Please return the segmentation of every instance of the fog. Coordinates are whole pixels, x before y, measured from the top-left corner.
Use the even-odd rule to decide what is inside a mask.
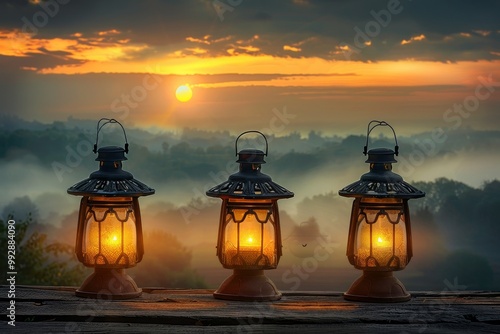
[[[219,214],[221,200],[205,197],[205,191],[224,180],[237,169],[233,147],[224,144],[232,140],[221,140],[219,134],[212,134],[213,144],[208,139],[200,140],[196,131],[180,137],[167,146],[160,144],[174,137],[162,134],[153,134],[142,131],[132,132],[131,152],[128,161],[123,161],[124,169],[132,172],[136,178],[156,189],[155,195],[140,198],[145,238],[145,260],[129,271],[141,284],[183,287],[204,286],[215,288],[231,272],[222,268],[215,254]],[[363,136],[349,138],[327,137],[304,138],[292,134],[289,138],[271,138],[272,148],[261,171],[272,177],[274,181],[296,193],[292,199],[279,200],[283,245],[283,256],[277,269],[268,273],[281,290],[344,290],[361,273],[350,265],[345,255],[348,227],[352,200],[338,196],[338,190],[356,180],[369,169],[362,152]],[[3,177],[0,195],[0,210],[3,221],[12,213],[18,221],[26,218],[29,209],[40,230],[48,235],[48,239],[62,241],[74,245],[77,214],[80,198],[66,194],[67,188],[86,177],[98,167],[93,154],[82,156],[81,163],[69,168],[61,178],[54,170],[53,161],[65,162],[67,151],[55,152],[56,147],[46,146],[42,152],[23,147],[8,138],[0,159],[0,173]],[[458,181],[478,190],[485,182],[498,179],[499,152],[495,145],[500,137],[498,132],[483,133],[471,131],[467,139],[459,135],[447,146],[413,164],[408,164],[415,149],[414,141],[418,136],[401,138],[399,164],[394,164],[393,170],[411,182],[431,182],[442,177]],[[445,289],[444,279],[453,280],[450,272],[439,273],[439,277],[428,276],[454,250],[463,249],[458,245],[449,243],[450,238],[433,232],[448,233],[441,221],[423,222],[421,214],[414,221],[414,258],[405,270],[397,273],[410,289]],[[498,256],[485,257],[490,246],[477,242],[476,249],[466,248],[473,255],[482,256],[493,271],[491,280],[477,283],[480,288],[497,287],[500,275]],[[390,140],[380,137],[375,141],[388,147],[393,145]],[[141,146],[141,138],[147,138],[148,148]],[[168,157],[178,159],[169,166]],[[218,147],[223,153],[210,153]],[[186,147],[176,146],[183,142],[188,143]],[[183,264],[172,264],[181,258]],[[37,132],[24,134],[28,138]],[[141,272],[150,272],[147,278]],[[325,255],[318,259],[317,253]]]

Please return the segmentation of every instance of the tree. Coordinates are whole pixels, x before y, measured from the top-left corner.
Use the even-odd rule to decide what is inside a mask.
[[[466,250],[459,250],[454,252],[453,252],[440,264],[438,269],[433,273],[444,281],[445,280],[452,281],[457,278],[458,283],[468,290],[487,290],[499,287],[493,287],[494,275],[492,268],[487,259],[483,257]]]
[[[15,256],[15,271],[17,271],[16,280],[16,284],[39,285],[79,285],[85,275],[85,271],[84,267],[80,265],[76,259],[73,246],[59,242],[47,244],[47,235],[38,232],[34,232],[30,235],[27,234],[29,225],[32,224],[32,219],[29,215],[26,220],[15,221],[15,241],[16,245]],[[8,237],[7,233],[8,227],[8,222],[14,217],[10,216],[7,221],[0,220],[0,250],[3,254],[7,254]],[[7,262],[3,260],[0,264],[0,269],[5,281],[7,272],[12,270],[7,270]]]

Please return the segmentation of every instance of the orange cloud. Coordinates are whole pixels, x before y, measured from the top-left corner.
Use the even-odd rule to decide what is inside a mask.
[[[209,35],[206,36],[206,38],[202,39],[191,37],[185,37],[186,41],[192,42],[205,44],[210,45],[211,43],[208,39]]]
[[[252,53],[259,52],[260,50],[260,48],[249,45],[247,46],[240,46],[239,49],[246,51],[244,52]]]
[[[301,48],[288,45],[284,45],[283,48],[283,50],[288,51],[296,52],[300,52],[302,50]]]
[[[34,54],[44,54],[48,52],[65,52],[64,58],[85,61],[96,61],[103,62],[118,59],[130,59],[132,54],[143,50],[148,47],[144,44],[135,44],[125,43],[129,40],[107,41],[102,37],[83,38],[81,33],[76,33],[70,36],[74,38],[54,38],[50,39],[36,38],[29,34],[23,33],[16,30],[12,31],[5,31],[0,31],[0,55],[19,57],[27,57]],[[98,36],[104,36],[115,35],[119,33],[116,29],[97,33]]]
[[[283,46],[283,50],[287,51],[298,52],[302,51],[302,50],[301,46],[309,42],[314,41],[318,38],[314,37],[310,37],[306,39],[290,45],[285,45]]]
[[[424,34],[422,34],[417,36],[412,37],[408,40],[403,40],[401,41],[401,45],[404,45],[409,44],[415,41],[421,41],[427,38],[426,37]]]
[[[236,43],[239,44],[249,44],[259,39],[261,37],[258,35],[254,35],[253,37],[247,40],[237,40]]]
[[[221,42],[230,40],[232,37],[233,36],[220,37],[222,38],[215,39],[211,39],[212,36],[210,35],[206,35],[202,37],[204,38],[197,38],[189,36],[185,38],[185,40],[191,42],[195,43],[199,43],[203,44],[210,45],[214,43],[219,43]]]
[[[99,37],[100,36],[104,36],[115,35],[121,34],[121,32],[115,29],[112,29],[110,30],[98,32]]]

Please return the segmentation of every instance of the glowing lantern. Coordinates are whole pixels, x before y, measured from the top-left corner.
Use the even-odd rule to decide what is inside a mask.
[[[355,198],[352,209],[347,246],[347,256],[350,262],[355,268],[363,270],[363,276],[353,283],[349,290],[344,294],[344,298],[348,300],[382,302],[397,302],[409,300],[411,297],[401,282],[391,272],[404,269],[412,257],[412,244],[410,218],[408,203],[408,199],[423,197],[425,193],[404,182],[401,176],[392,171],[392,163],[397,162],[393,156],[398,154],[398,144],[394,129],[387,123],[383,121],[371,121],[368,126],[366,144],[364,148],[364,155],[369,154],[366,162],[370,164],[370,171],[361,176],[360,180],[349,185],[338,192],[342,196]],[[383,148],[372,149],[367,152],[369,135],[376,126],[389,126],[393,132],[396,145],[394,150]]]
[[[268,150],[268,145],[266,137],[258,131],[247,131],[239,135],[235,144],[236,153],[240,167],[238,172],[230,176],[228,180],[206,192],[208,196],[222,198],[222,202],[217,248],[217,255],[223,267],[234,270],[233,275],[226,279],[214,294],[214,298],[232,300],[255,301],[276,300],[281,298],[281,294],[271,280],[265,276],[263,270],[276,268],[282,253],[280,222],[277,199],[293,197],[294,194],[272,181],[269,176],[261,173],[261,164],[265,163],[264,158]],[[264,137],[266,144],[266,152],[254,149],[245,149],[238,152],[238,139],[243,135],[251,132],[258,133]]]
[[[76,292],[78,297],[97,298],[126,299],[139,296],[142,291],[136,284],[131,277],[124,273],[124,268],[132,267],[142,260],[144,251],[141,216],[138,197],[154,194],[154,190],[133,178],[132,174],[122,169],[122,161],[127,160],[124,153],[128,153],[128,145],[124,128],[119,122],[113,119],[102,119],[98,122],[96,142],[94,146],[94,153],[98,153],[99,170],[94,172],[86,179],[77,183],[67,190],[69,194],[82,196],[79,213],[75,251],[78,258],[85,266],[94,268],[94,273],[90,275]],[[104,147],[97,149],[98,135],[103,126],[110,123],[117,123],[122,127],[126,143],[124,148],[113,146]]]

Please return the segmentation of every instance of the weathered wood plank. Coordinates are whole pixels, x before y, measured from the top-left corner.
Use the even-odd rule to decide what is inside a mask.
[[[85,322],[62,323],[54,322],[25,322],[17,325],[15,329],[2,329],[2,333],[76,333],[90,333],[101,334],[116,333],[120,334],[127,333],[176,333],[180,334],[189,333],[221,334],[230,333],[246,333],[250,334],[265,333],[315,334],[334,333],[339,334],[368,333],[372,334],[377,333],[391,334],[414,333],[437,334],[454,334],[458,333],[469,334],[483,333],[498,334],[498,328],[479,323],[472,324],[466,327],[455,324],[437,324],[433,326],[418,324],[409,325],[393,324],[333,324],[307,325],[267,325],[255,324],[248,326],[177,326],[162,324],[105,323]]]
[[[211,290],[174,290],[159,288],[145,288],[141,298],[123,301],[96,300],[79,298],[74,295],[75,287],[33,287],[17,286],[16,291],[16,333],[33,331],[48,332],[109,332],[112,326],[114,332],[163,332],[170,330],[181,333],[194,331],[210,333],[239,332],[256,332],[321,333],[334,331],[338,333],[366,332],[407,333],[417,332],[434,333],[500,333],[500,293],[494,292],[441,293],[433,292],[417,292],[409,302],[395,304],[363,303],[344,301],[341,292],[285,292],[281,300],[273,302],[248,302],[226,301],[214,299]],[[7,301],[7,286],[0,286],[0,300]],[[0,332],[13,329],[4,322],[1,326]],[[1,313],[4,320],[6,315],[6,308],[2,307]]]

